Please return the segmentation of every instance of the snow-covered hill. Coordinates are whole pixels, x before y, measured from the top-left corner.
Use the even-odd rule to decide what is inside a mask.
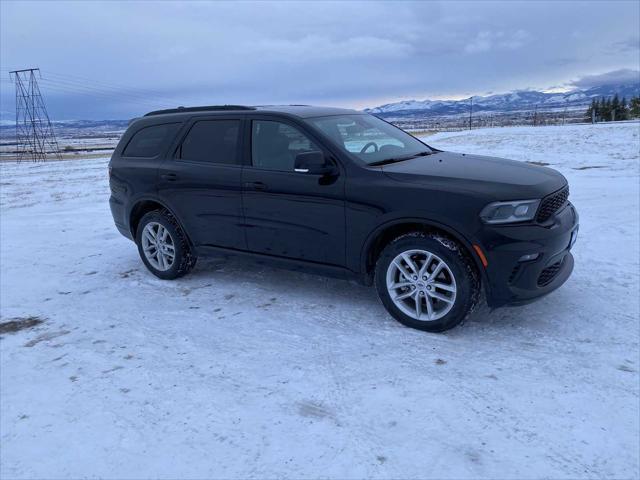
[[[583,108],[590,104],[593,98],[607,97],[618,94],[620,99],[640,95],[640,84],[626,84],[622,85],[610,85],[595,87],[584,90],[574,90],[564,93],[549,93],[527,90],[487,96],[473,96],[473,111],[482,112],[507,112],[533,109],[537,107],[546,109],[555,108]],[[461,100],[411,100],[392,103],[368,109],[364,111],[385,117],[393,117],[413,115],[451,115],[459,113],[469,113],[470,98]]]
[[[373,290],[344,281],[276,269],[247,260],[221,258],[200,262],[192,274],[177,281],[162,281],[145,271],[134,245],[115,230],[108,205],[107,159],[30,164],[0,163],[0,321],[37,316],[44,322],[0,339],[0,477],[8,479],[53,478],[404,478],[528,479],[545,478],[638,478],[639,468],[639,226],[639,123],[556,126],[503,128],[437,134],[426,141],[441,149],[507,156],[518,160],[550,164],[568,178],[581,223],[574,274],[562,288],[532,305],[489,312],[483,309],[461,327],[440,336],[403,328],[385,312]]]
[[[58,121],[51,121],[56,132],[80,131],[87,132],[120,131],[124,131],[131,120],[62,120]],[[0,121],[0,137],[14,134],[15,130],[15,119],[5,119]]]

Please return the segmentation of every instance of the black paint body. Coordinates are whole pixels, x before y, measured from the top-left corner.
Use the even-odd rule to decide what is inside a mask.
[[[134,120],[119,142],[110,162],[111,209],[117,227],[127,238],[135,238],[137,212],[146,205],[162,205],[179,220],[198,256],[223,252],[251,254],[293,267],[333,275],[355,277],[369,285],[372,279],[371,250],[384,233],[408,225],[420,225],[445,232],[465,247],[481,272],[489,307],[525,303],[553,291],[565,282],[573,268],[573,258],[569,250],[571,237],[578,224],[578,215],[570,202],[542,225],[534,221],[509,225],[486,225],[479,217],[480,211],[490,202],[543,198],[565,187],[566,179],[555,170],[504,159],[439,151],[433,154],[383,166],[370,166],[346,155],[327,137],[304,119],[316,117],[359,113],[351,110],[299,106],[261,107],[252,110],[190,111],[151,115]],[[275,120],[295,126],[323,148],[325,155],[338,167],[334,175],[326,176],[258,169],[251,165],[251,123],[254,119]],[[174,159],[176,149],[195,120],[222,118],[241,120],[241,165],[218,165]],[[153,158],[130,158],[122,155],[131,137],[142,128],[160,123],[181,123],[178,133],[168,140],[162,154]],[[537,285],[541,270],[562,260],[560,271],[551,282],[541,287]],[[541,254],[534,262],[518,263],[520,256],[534,252]],[[473,245],[482,248],[488,262],[485,269]]]

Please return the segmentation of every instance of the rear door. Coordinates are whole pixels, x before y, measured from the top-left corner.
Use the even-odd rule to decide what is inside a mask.
[[[263,117],[255,116],[246,128],[250,155],[249,163],[243,170],[243,199],[248,249],[253,252],[340,266],[344,266],[345,252],[344,170],[331,178],[294,172],[294,161],[297,154],[306,151],[317,150],[324,151],[327,159],[334,162],[318,140],[299,126],[278,117]]]
[[[215,246],[239,249],[246,249],[246,243],[242,224],[243,220],[241,190],[241,161],[243,122],[242,116],[215,116],[213,117],[199,117],[191,120],[185,129],[181,138],[176,144],[171,157],[167,159],[161,164],[158,174],[159,196],[165,200],[178,216],[191,239],[196,245]]]

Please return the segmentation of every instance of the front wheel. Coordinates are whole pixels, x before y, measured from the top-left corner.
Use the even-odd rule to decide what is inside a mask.
[[[441,332],[452,328],[459,324],[471,313],[479,297],[479,282],[477,272],[472,261],[457,243],[440,235],[415,232],[397,238],[384,249],[377,262],[375,283],[380,299],[391,315],[404,325],[418,329],[433,332]]]

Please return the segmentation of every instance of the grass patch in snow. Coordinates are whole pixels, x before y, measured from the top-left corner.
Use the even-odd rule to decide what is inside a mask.
[[[19,331],[31,328],[43,323],[43,321],[40,317],[34,316],[27,317],[18,317],[2,323],[0,323],[0,334],[15,333]]]
[[[551,165],[550,163],[539,161],[525,161],[525,163],[526,163],[539,166],[547,166]]]

